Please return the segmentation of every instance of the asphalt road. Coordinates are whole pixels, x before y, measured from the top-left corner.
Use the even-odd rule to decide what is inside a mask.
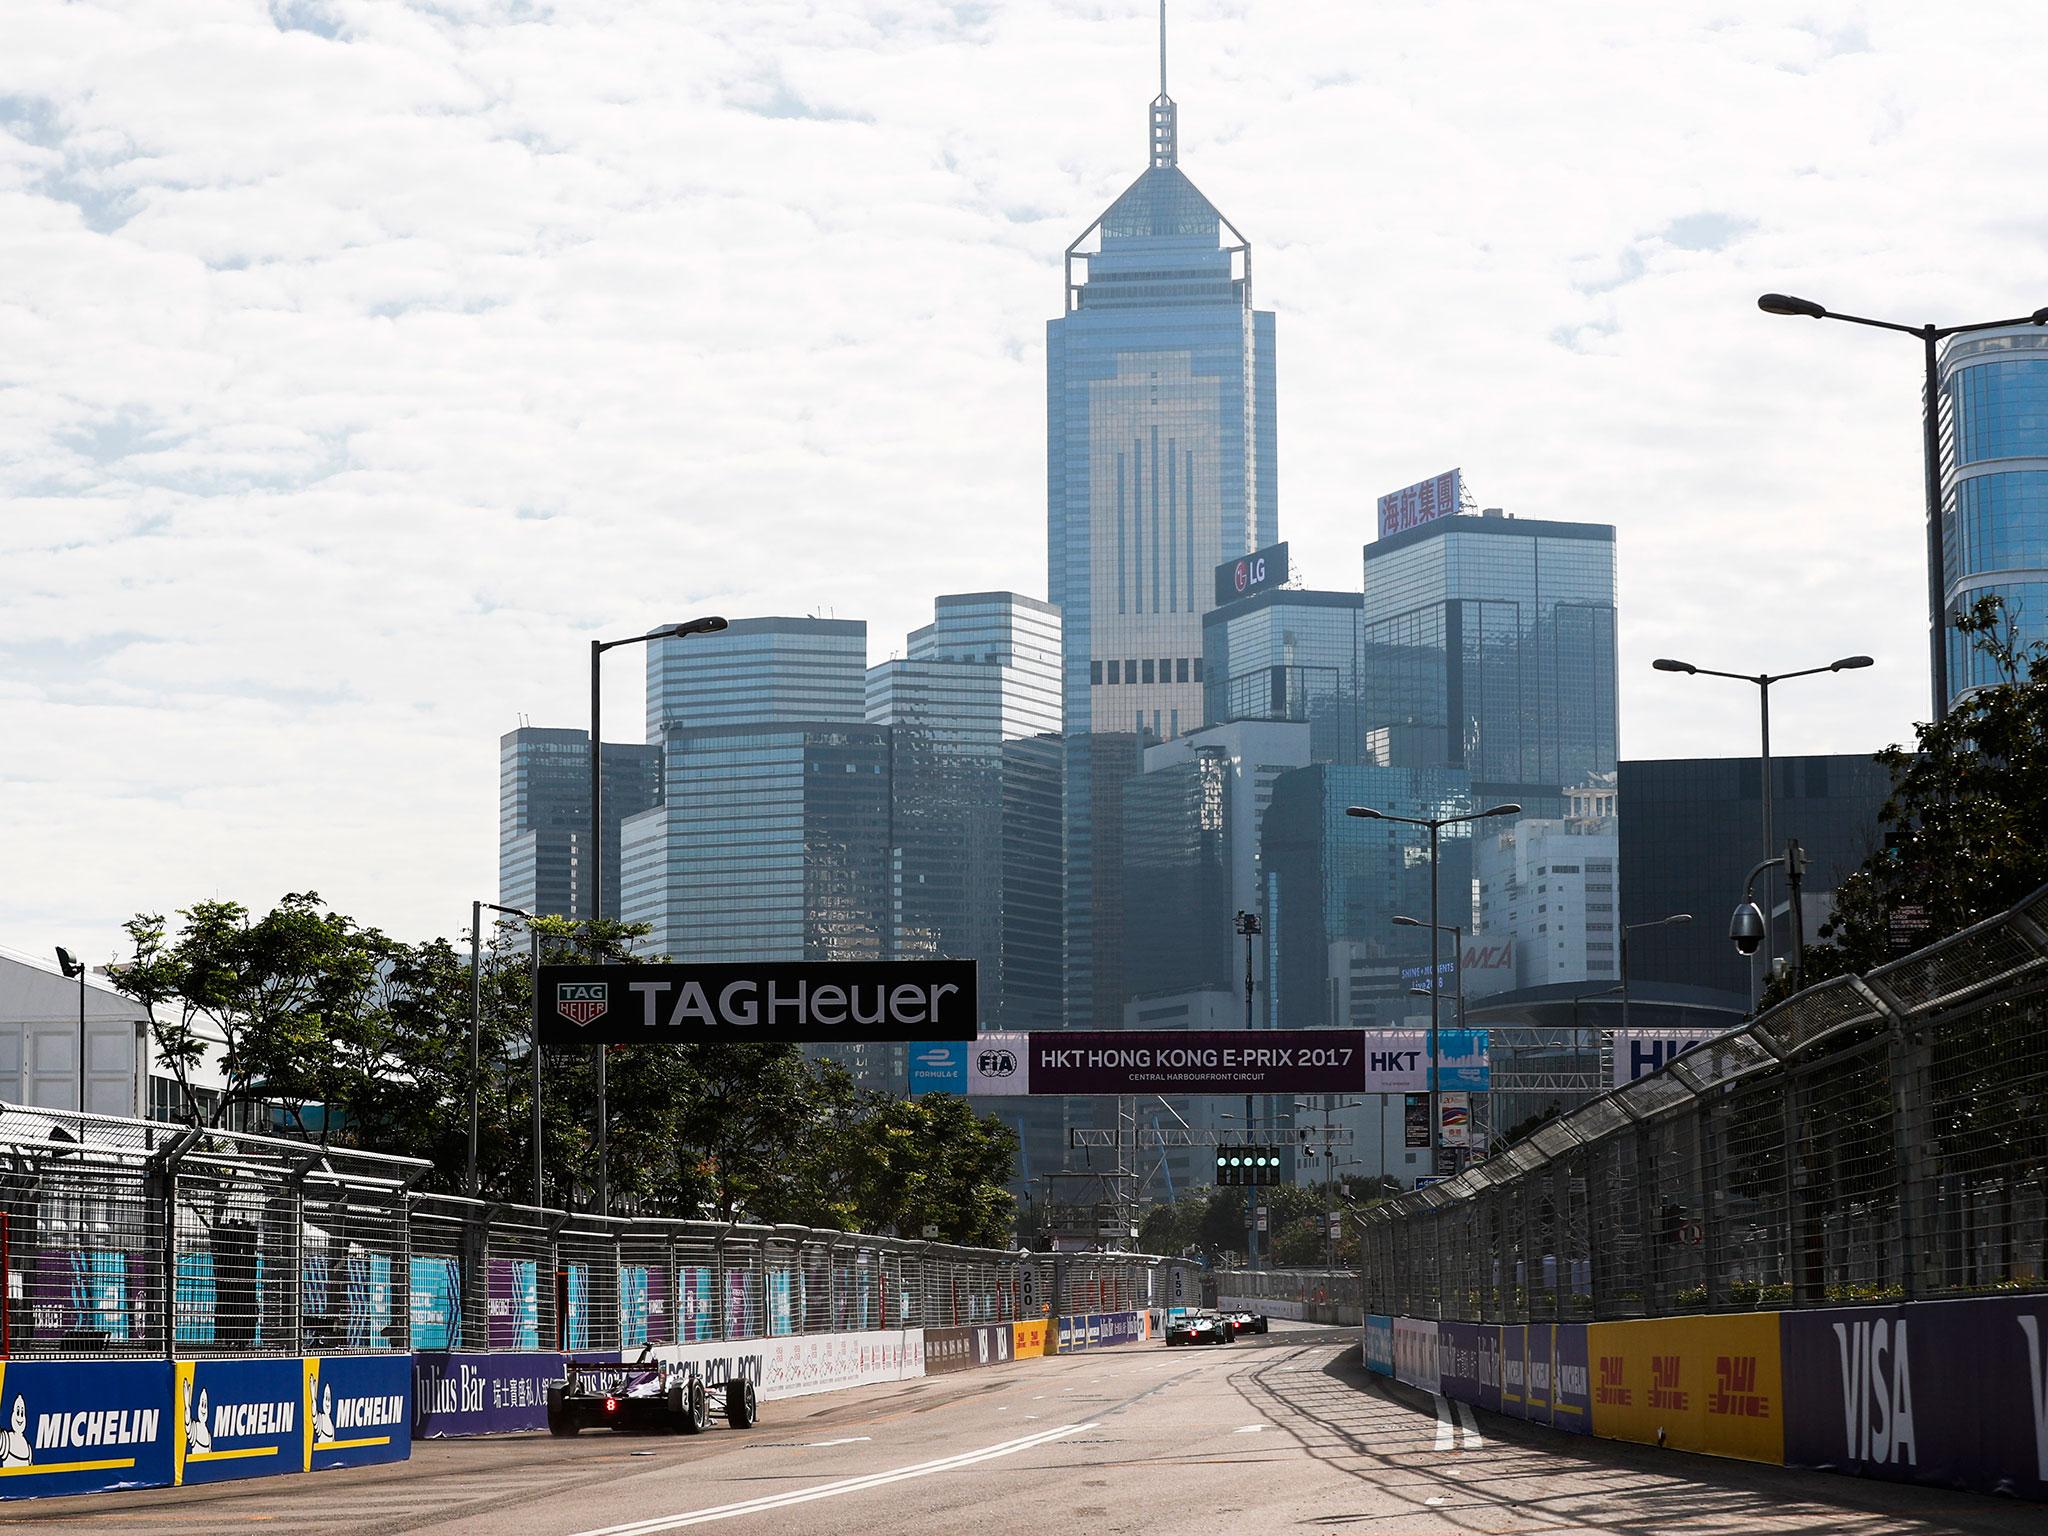
[[[591,1433],[567,1442],[540,1436],[422,1443],[409,1464],[167,1491],[0,1506],[0,1525],[56,1532],[129,1532],[189,1536],[271,1528],[302,1536],[459,1531],[484,1536],[650,1536],[702,1527],[790,1536],[848,1533],[1132,1532],[1156,1536],[1250,1536],[1286,1530],[1385,1533],[1810,1533],[1814,1536],[2041,1532],[2048,1524],[2041,1506],[1756,1466],[1577,1438],[1449,1406],[1362,1372],[1352,1332],[1276,1324],[1274,1335],[1212,1350],[1143,1345],[764,1405],[760,1426],[688,1439]]]

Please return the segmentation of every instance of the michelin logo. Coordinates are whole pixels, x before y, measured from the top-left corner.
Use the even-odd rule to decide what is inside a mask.
[[[351,1439],[361,1431],[379,1429],[388,1430],[404,1422],[406,1399],[403,1394],[381,1395],[336,1399],[331,1384],[322,1383],[315,1375],[310,1394],[316,1405],[313,1414],[313,1442],[316,1449]]]
[[[33,1445],[28,1433],[30,1415],[23,1395],[17,1393],[11,1402],[6,1429],[0,1432],[0,1469],[33,1466],[37,1451],[133,1446],[155,1441],[162,1411],[157,1409],[86,1410],[37,1415]]]

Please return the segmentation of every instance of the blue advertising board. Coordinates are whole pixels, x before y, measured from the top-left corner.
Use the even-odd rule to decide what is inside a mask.
[[[461,1283],[459,1261],[453,1258],[413,1256],[409,1264],[412,1344],[417,1351],[445,1351],[459,1346],[462,1339]]]
[[[1491,1091],[1490,1071],[1489,1033],[1483,1029],[1439,1028],[1438,1089],[1445,1091]]]
[[[0,1361],[0,1499],[169,1485],[172,1481],[171,1364],[166,1361]]]
[[[173,1483],[180,1485],[208,1483],[304,1470],[306,1442],[302,1360],[287,1358],[180,1361],[175,1363],[175,1424],[173,1428]]]
[[[302,1362],[307,1418],[310,1428],[306,1466],[315,1471],[401,1460],[409,1457],[413,1368],[411,1356],[371,1355],[309,1357]]]
[[[912,1097],[933,1093],[948,1093],[966,1096],[968,1092],[968,1044],[963,1041],[920,1041],[909,1047],[908,1086]]]
[[[1393,1325],[1391,1315],[1369,1314],[1365,1317],[1363,1335],[1363,1356],[1366,1367],[1374,1373],[1391,1376],[1394,1370]]]
[[[414,1357],[412,1437],[416,1439],[470,1436],[539,1430],[546,1428],[546,1395],[549,1384],[561,1381],[565,1375],[564,1357],[557,1353],[424,1353]]]

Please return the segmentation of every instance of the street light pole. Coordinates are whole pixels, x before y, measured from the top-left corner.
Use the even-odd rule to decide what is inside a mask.
[[[1761,796],[1764,855],[1770,859],[1776,851],[1770,734],[1769,691],[1771,684],[1808,676],[1869,668],[1875,664],[1873,658],[1865,654],[1840,658],[1829,664],[1780,674],[1743,674],[1700,667],[1681,660],[1660,657],[1652,662],[1653,670],[1716,677],[1746,682],[1760,688],[1760,736]],[[1758,985],[1756,976],[1768,968],[1770,957],[1767,926],[1762,965],[1753,968],[1752,1001],[1754,1006]]]
[[[487,910],[523,919],[531,924],[534,915],[520,909],[482,901],[472,901],[471,1003],[469,1047],[468,1125],[465,1194],[475,1199],[479,1192],[479,1122],[481,1001],[480,934],[482,913]],[[536,1146],[539,1132],[539,1070],[536,1044]]]
[[[78,982],[79,1024],[78,1047],[78,1109],[82,1118],[87,1108],[87,964],[61,945],[55,949],[65,979],[75,978]]]
[[[680,638],[726,630],[729,621],[720,616],[707,616],[616,641],[590,641],[590,694],[591,712],[589,742],[590,803],[590,841],[585,860],[589,873],[589,909],[593,959],[597,956],[597,932],[604,915],[601,711],[601,657],[610,649],[668,638]],[[609,1217],[607,1074],[607,1048],[601,1044],[596,1047],[597,1130],[598,1134],[598,1212]]]
[[[1824,320],[1829,319],[1914,336],[1922,342],[1924,372],[1923,421],[1924,484],[1926,505],[1930,640],[1931,721],[1944,718],[1949,708],[1945,623],[1945,557],[1939,451],[1939,343],[1952,336],[2022,325],[2048,325],[2048,308],[2038,309],[2029,316],[1941,327],[1930,324],[1915,326],[1832,311],[1812,300],[1769,292],[1759,297],[1757,307],[1767,314]]]
[[[1442,1131],[1440,1118],[1438,969],[1439,893],[1439,833],[1443,827],[1487,818],[1520,814],[1521,805],[1507,802],[1478,812],[1439,818],[1412,818],[1391,815],[1370,807],[1347,807],[1347,815],[1363,819],[1387,821],[1429,829],[1430,855],[1431,1009],[1427,1074],[1427,1096],[1430,1121],[1430,1172],[1433,1177],[1441,1172],[1440,1144]]]
[[[1630,1017],[1630,995],[1628,953],[1628,935],[1634,930],[1691,923],[1691,913],[1675,913],[1656,920],[1621,925],[1619,954],[1622,1032],[1628,1034]]]

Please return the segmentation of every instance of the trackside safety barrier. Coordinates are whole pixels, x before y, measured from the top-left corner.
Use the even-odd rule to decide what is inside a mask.
[[[497,1433],[544,1428],[547,1384],[562,1378],[564,1353],[613,1358],[647,1348],[715,1375],[748,1375],[768,1399],[922,1375],[935,1342],[949,1370],[1145,1338],[1153,1312],[1192,1292],[1191,1266],[1143,1255],[1014,1253],[799,1227],[610,1218],[412,1193],[426,1163],[296,1141],[0,1104],[0,1497],[184,1483],[404,1458],[414,1437]]]
[[[1270,1316],[1325,1324],[1357,1326],[1362,1321],[1360,1276],[1352,1271],[1290,1270],[1262,1270],[1258,1271],[1216,1271],[1213,1276],[1217,1306],[1239,1306],[1263,1312]]]
[[[2048,978],[2048,887],[2011,910],[1884,968],[1819,984],[1630,1085],[1588,1103],[1451,1181],[1367,1209],[1361,1223],[1366,1363],[1415,1384],[1570,1428],[1724,1454],[2048,1498]]]

